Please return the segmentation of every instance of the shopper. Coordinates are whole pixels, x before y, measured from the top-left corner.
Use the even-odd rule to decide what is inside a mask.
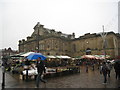
[[[36,67],[37,65],[37,70],[38,74],[36,80],[36,85],[38,89],[39,85],[40,80],[41,81],[45,83],[46,83],[46,79],[45,81],[42,77],[43,73],[46,73],[45,66],[44,62],[42,61],[40,57],[37,59],[37,63]]]
[[[107,80],[108,68],[106,64],[106,62],[103,62],[101,69],[101,71],[104,77],[104,83],[102,84],[106,84],[107,82]]]

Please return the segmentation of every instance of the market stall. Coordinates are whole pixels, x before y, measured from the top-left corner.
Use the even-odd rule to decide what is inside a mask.
[[[72,64],[72,58],[68,56],[64,56],[62,55],[58,56],[46,55],[45,57],[47,58],[44,60],[46,68],[46,74],[43,76],[46,77],[59,76],[68,74],[75,73],[80,71],[79,68],[80,67],[75,66],[77,65]],[[22,53],[12,56],[17,58],[18,59],[13,59],[11,63],[11,72],[13,72],[13,74],[18,74],[20,75],[20,79],[24,80],[29,79],[35,79],[37,74],[38,74],[37,72],[36,65],[36,61],[35,59],[31,60],[27,60],[26,57],[29,55],[35,53],[33,52],[29,52],[25,53]]]

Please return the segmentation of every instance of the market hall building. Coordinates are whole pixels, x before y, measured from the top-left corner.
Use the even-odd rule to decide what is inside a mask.
[[[113,58],[120,56],[120,34],[112,32],[108,32],[106,36],[105,43],[103,43],[103,40],[100,34],[93,33],[93,34],[88,33],[84,35],[79,37],[80,38],[75,38],[75,33],[69,34],[63,34],[63,33],[59,31],[55,31],[54,29],[48,29],[43,26],[45,25],[41,25],[39,22],[35,25],[34,30],[34,31],[31,36],[28,36],[26,41],[25,39],[19,40],[19,52],[26,52],[33,51],[42,53],[44,55],[65,55],[69,56],[74,57],[85,55],[87,54],[87,55],[91,54],[92,55],[103,55],[105,51],[107,56],[108,55],[110,55],[112,59]]]

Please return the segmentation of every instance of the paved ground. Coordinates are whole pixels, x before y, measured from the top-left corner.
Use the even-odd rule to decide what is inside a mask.
[[[42,83],[40,83],[40,88],[116,88],[120,87],[120,81],[115,79],[115,73],[113,68],[111,72],[111,76],[112,77],[108,78],[108,80],[107,84],[102,84],[103,82],[103,76],[100,74],[98,69],[96,67],[95,71],[92,71],[90,67],[88,73],[85,72],[85,68],[83,65],[81,68],[81,72],[77,74],[68,75],[59,77],[52,78],[48,78],[47,81],[47,83],[46,84]],[[28,82],[24,81],[18,79],[19,76],[18,75],[16,76],[11,75],[7,73],[6,72],[6,77],[5,88],[35,88],[35,81],[33,80]],[[0,84],[2,81],[2,73],[0,68]]]

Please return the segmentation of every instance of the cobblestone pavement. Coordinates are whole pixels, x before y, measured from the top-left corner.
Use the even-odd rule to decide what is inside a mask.
[[[93,72],[90,66],[89,69],[88,73],[86,73],[85,68],[84,66],[81,66],[81,72],[76,74],[67,75],[58,77],[49,78],[47,79],[47,83],[43,84],[45,83],[40,83],[40,88],[116,88],[120,87],[120,81],[115,79],[115,73],[113,68],[111,72],[111,76],[110,78],[106,78],[108,79],[107,84],[103,84],[103,76],[100,74],[98,69],[96,67],[94,71]],[[11,75],[7,73],[6,72],[6,77],[5,88],[35,88],[35,81],[33,80],[28,82],[20,80],[19,80],[18,76],[19,77],[18,75],[16,76]],[[0,68],[0,85],[2,82],[2,73]],[[0,87],[1,89],[1,85]]]

